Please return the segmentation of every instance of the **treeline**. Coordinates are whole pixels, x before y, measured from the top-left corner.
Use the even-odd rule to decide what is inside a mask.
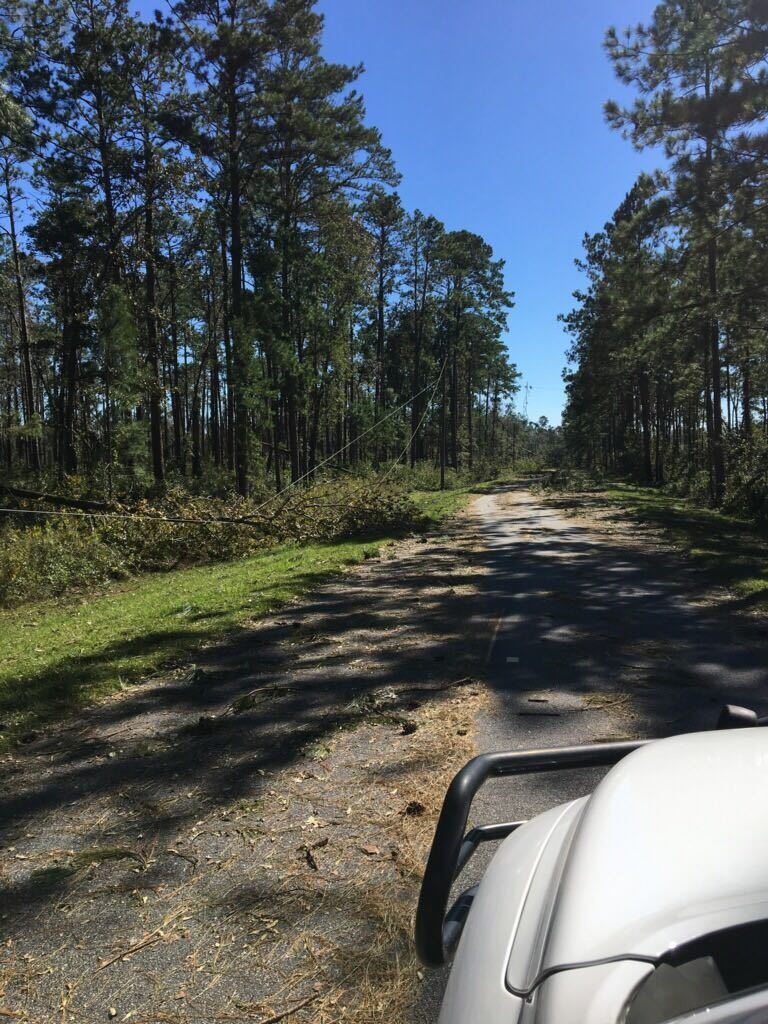
[[[640,177],[602,232],[586,237],[582,267],[589,279],[575,309],[563,319],[573,338],[564,425],[565,440],[572,461],[607,472],[627,474],[646,483],[668,484],[718,505],[724,503],[750,514],[768,515],[768,136],[764,127],[768,109],[768,4],[765,0],[664,0],[655,10],[650,25],[607,34],[606,49],[620,79],[637,90],[632,106],[606,105],[607,121],[638,147],[664,147],[668,169]]]
[[[183,0],[149,23],[129,14],[125,0],[87,0],[71,5],[23,0],[5,5],[0,30],[0,205],[5,227],[0,242],[0,459],[7,477],[70,480],[109,495],[163,489],[168,478],[194,478],[246,494],[305,478],[337,451],[336,469],[421,459],[457,469],[496,459],[511,445],[506,403],[516,389],[516,371],[501,340],[512,299],[490,246],[470,231],[448,231],[434,216],[404,211],[397,194],[398,174],[377,130],[365,123],[363,101],[354,86],[363,69],[327,62],[321,53],[322,19],[309,0]]]

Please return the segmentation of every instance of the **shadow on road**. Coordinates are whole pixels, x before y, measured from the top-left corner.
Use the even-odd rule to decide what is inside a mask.
[[[493,713],[480,724],[481,747],[543,746],[632,735],[660,735],[710,726],[722,702],[744,702],[764,711],[768,673],[765,644],[758,628],[736,620],[726,607],[715,609],[693,603],[702,578],[673,555],[648,554],[594,536],[553,509],[508,490],[478,499],[478,516],[461,527],[481,541],[475,552],[462,555],[458,566],[452,536],[434,538],[390,562],[371,564],[323,587],[293,611],[280,614],[197,656],[198,670],[188,678],[147,684],[93,710],[74,726],[37,741],[4,766],[0,818],[6,847],[30,830],[49,846],[75,822],[83,845],[103,842],[105,806],[124,808],[108,822],[113,845],[150,834],[160,847],[207,809],[242,799],[270,799],[268,774],[374,711],[382,687],[395,692],[388,714],[428,700],[462,676],[483,674],[482,651],[489,647],[487,674],[498,700]],[[478,808],[483,816],[526,816],[590,783],[585,778],[516,788],[511,810],[508,793],[489,797]],[[22,930],[35,908],[55,904],[59,887],[53,878],[45,886],[33,875],[5,886],[2,898],[7,933]],[[498,501],[510,502],[500,515]]]
[[[727,597],[716,608],[694,603],[705,584],[701,573],[673,554],[648,553],[596,535],[561,514],[550,502],[544,504],[512,486],[502,498],[480,499],[484,546],[483,613],[492,630],[486,674],[497,699],[479,722],[478,746],[482,749],[553,747],[642,736],[660,736],[712,727],[723,703],[744,703],[761,711],[766,709],[768,673],[765,638],[758,624],[740,620],[733,614],[744,602]],[[498,780],[483,788],[473,804],[472,823],[526,819],[556,804],[590,793],[603,773],[602,769]],[[449,971],[428,973],[417,1018],[418,1024],[435,1024]],[[454,887],[454,895],[480,880],[493,851],[483,848]],[[506,504],[505,515],[496,514],[496,501]]]
[[[86,717],[86,727],[60,733],[11,766],[0,803],[3,832],[11,835],[37,814],[75,805],[100,793],[131,786],[182,789],[192,782],[206,800],[231,800],[259,789],[260,771],[281,767],[302,750],[359,718],[367,696],[385,686],[397,689],[402,707],[468,669],[465,636],[495,631],[487,675],[503,700],[496,735],[512,745],[543,743],[570,718],[581,733],[590,710],[530,704],[530,693],[549,690],[579,699],[604,696],[607,703],[629,697],[640,717],[630,727],[649,736],[710,726],[721,703],[745,701],[763,709],[768,679],[765,643],[758,628],[733,620],[726,611],[692,604],[701,577],[671,555],[645,554],[600,539],[536,502],[513,503],[503,515],[494,513],[494,496],[480,498],[482,546],[462,572],[440,570],[452,551],[450,536],[417,546],[404,560],[375,566],[375,573],[348,574],[341,583],[328,584],[300,606],[201,654],[192,679],[164,681],[106,703]],[[159,736],[158,750],[131,747],[131,721]],[[168,811],[164,827],[174,829],[194,808]],[[422,651],[422,635],[441,636],[440,650]],[[42,777],[29,777],[29,762],[47,765]],[[377,644],[377,638],[396,631],[397,643]],[[332,640],[344,631],[350,643],[335,649]],[[463,591],[467,583],[480,591],[472,598]],[[231,713],[240,698],[241,712]]]

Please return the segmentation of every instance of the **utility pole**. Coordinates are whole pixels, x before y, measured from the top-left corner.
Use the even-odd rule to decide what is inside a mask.
[[[441,395],[440,418],[440,491],[445,490],[446,445],[446,398],[445,369],[447,357],[443,352],[443,361],[441,373]]]

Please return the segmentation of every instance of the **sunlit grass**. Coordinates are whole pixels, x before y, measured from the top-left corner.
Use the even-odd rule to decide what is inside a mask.
[[[411,496],[429,521],[438,525],[443,519],[456,513],[466,504],[471,495],[471,487],[462,487],[451,490],[421,491],[413,492]]]

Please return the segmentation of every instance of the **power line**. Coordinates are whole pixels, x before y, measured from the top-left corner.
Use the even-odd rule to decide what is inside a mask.
[[[197,518],[181,516],[167,516],[144,513],[59,510],[48,510],[0,507],[0,512],[15,515],[56,516],[101,518],[195,525],[252,525],[254,516],[295,486],[305,480],[393,417],[431,388],[433,389],[424,414],[412,435],[405,450],[398,458],[383,479],[385,479],[407,451],[413,438],[421,427],[442,378],[446,363],[445,361],[433,388],[432,381],[378,420],[310,470],[291,482],[257,506],[246,517],[217,517]]]
[[[436,394],[438,388],[441,382],[447,363],[447,356],[446,356],[439,374],[424,412],[415,428],[412,432],[406,445],[402,452],[392,463],[387,471],[382,478],[382,482],[390,476],[394,469],[406,455],[426,418]]]

